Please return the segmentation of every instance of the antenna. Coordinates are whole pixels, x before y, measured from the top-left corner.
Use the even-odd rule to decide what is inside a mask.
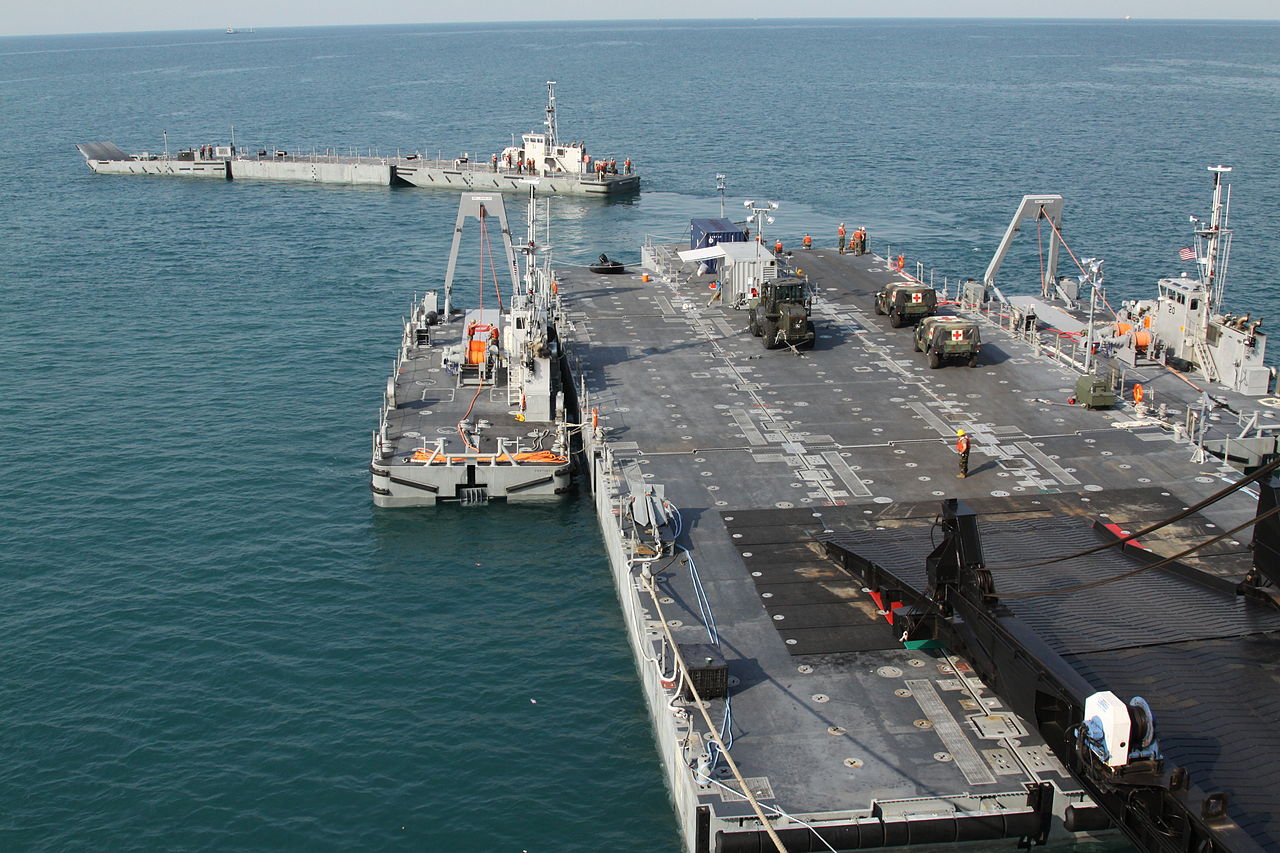
[[[726,175],[718,173],[715,176],[717,182],[716,187],[720,194],[721,219],[725,218],[725,202],[726,180]]]
[[[556,101],[554,88],[557,81],[547,81],[548,100],[546,108],[546,118],[544,122],[547,129],[547,135],[546,146],[548,150],[558,145],[558,131],[556,115]]]
[[[1230,244],[1230,231],[1228,227],[1230,188],[1228,184],[1225,205],[1223,199],[1223,175],[1232,171],[1231,167],[1219,166],[1207,168],[1213,175],[1214,188],[1212,213],[1208,229],[1198,222],[1196,237],[1205,241],[1204,264],[1201,279],[1210,294],[1211,307],[1215,312],[1220,309],[1224,291]]]

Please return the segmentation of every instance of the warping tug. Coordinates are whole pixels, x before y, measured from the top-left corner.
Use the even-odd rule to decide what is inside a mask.
[[[462,195],[441,296],[432,289],[413,304],[385,393],[378,426],[372,437],[371,484],[375,505],[386,507],[420,506],[453,501],[472,506],[500,499],[517,501],[555,498],[566,493],[571,484],[570,431],[562,373],[562,358],[549,258],[537,245],[535,184],[529,183],[527,240],[518,248],[524,264],[518,263],[501,195],[494,194]],[[476,219],[482,257],[475,307],[455,309],[453,287],[465,222]],[[504,302],[498,278],[509,278],[509,294]]]

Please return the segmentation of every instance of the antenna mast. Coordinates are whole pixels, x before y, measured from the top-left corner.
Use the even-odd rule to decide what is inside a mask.
[[[1226,186],[1226,200],[1223,199],[1223,175],[1232,171],[1231,167],[1219,166],[1207,168],[1213,175],[1214,189],[1211,219],[1207,228],[1202,221],[1193,218],[1197,242],[1203,241],[1204,252],[1197,252],[1198,257],[1204,258],[1201,273],[1201,281],[1210,294],[1210,303],[1214,313],[1220,310],[1224,292],[1231,238],[1231,232],[1228,226],[1230,198],[1230,185]]]
[[[546,118],[544,122],[547,129],[547,137],[546,146],[548,151],[558,144],[558,131],[556,115],[556,102],[554,88],[556,81],[547,81],[548,100],[546,108]]]

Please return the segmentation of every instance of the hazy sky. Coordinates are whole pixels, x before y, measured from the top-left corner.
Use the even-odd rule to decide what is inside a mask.
[[[843,0],[698,0],[652,0],[606,7],[602,4],[584,4],[579,0],[543,0],[528,4],[490,4],[509,20],[583,20],[655,18],[950,17],[1087,18],[1150,18],[1277,19],[1280,5],[1273,0],[1114,0],[909,0],[872,2]],[[483,20],[484,8],[451,0],[364,0],[360,2],[329,0],[230,0],[210,3],[151,0],[0,0],[0,35],[202,29],[224,29],[229,26],[258,28],[292,26],[453,22]]]

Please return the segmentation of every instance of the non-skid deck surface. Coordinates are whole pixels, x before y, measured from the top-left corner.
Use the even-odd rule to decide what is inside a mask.
[[[557,276],[571,328],[570,353],[619,461],[634,460],[646,481],[664,486],[686,521],[682,542],[694,555],[736,686],[732,689],[734,755],[746,776],[767,780],[771,804],[792,813],[865,809],[877,801],[1023,790],[1024,783],[1048,779],[1075,788],[1036,736],[979,726],[976,718],[1005,713],[1003,703],[954,658],[896,647],[857,583],[842,577],[807,537],[824,530],[893,530],[905,560],[926,551],[941,498],[960,497],[1025,518],[1097,515],[1105,494],[1124,488],[1150,488],[1160,500],[1111,506],[1115,521],[1125,526],[1169,505],[1186,506],[1224,486],[1221,466],[1190,464],[1191,449],[1158,427],[1119,428],[1133,413],[1087,411],[1060,403],[1074,392],[1075,375],[1034,355],[1027,346],[988,328],[980,367],[931,370],[912,346],[909,329],[893,329],[872,311],[871,293],[893,277],[880,260],[820,250],[796,255],[814,285],[818,343],[812,351],[766,350],[746,330],[746,314],[709,303],[705,280],[643,283],[638,275],[598,276],[570,269]],[[708,642],[687,572],[676,565],[661,578],[679,642]],[[1221,529],[1253,515],[1243,497],[1207,512],[1204,521]],[[962,427],[975,439],[968,479],[956,479],[955,432]],[[749,814],[748,804],[707,798],[716,815]],[[1229,543],[1238,559],[1248,540]]]

